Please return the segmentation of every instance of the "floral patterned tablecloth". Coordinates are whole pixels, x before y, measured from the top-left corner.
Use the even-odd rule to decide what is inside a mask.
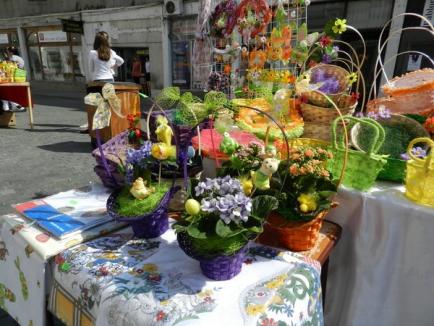
[[[74,247],[56,256],[55,260],[54,283],[50,294],[49,309],[68,326],[101,325],[229,325],[273,325],[277,326],[294,325],[323,325],[320,276],[320,265],[315,261],[301,255],[251,243],[242,272],[230,281],[211,281],[201,274],[198,262],[188,257],[179,249],[174,232],[169,231],[159,238],[147,240],[133,238],[130,228]]]

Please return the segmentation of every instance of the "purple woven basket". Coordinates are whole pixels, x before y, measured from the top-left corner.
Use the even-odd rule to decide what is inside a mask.
[[[107,201],[107,211],[110,216],[117,221],[122,222],[126,222],[130,224],[133,230],[135,237],[148,239],[149,238],[154,238],[158,237],[167,231],[169,226],[168,219],[168,211],[169,203],[175,192],[179,190],[179,187],[174,187],[172,186],[169,191],[165,194],[160,203],[153,211],[147,214],[134,217],[128,217],[122,216],[117,213],[117,209],[116,199],[120,192],[119,190],[115,190],[109,197]]]
[[[211,279],[221,281],[231,279],[240,273],[245,257],[247,250],[247,246],[245,246],[236,253],[228,256],[223,255],[212,257],[205,257],[194,250],[191,243],[189,236],[182,232],[177,234],[178,244],[185,254],[194,259],[199,261],[202,272],[205,276]]]
[[[124,131],[109,140],[101,146],[107,165],[105,168],[104,161],[101,155],[99,148],[95,149],[92,154],[95,159],[97,164],[94,168],[95,173],[98,175],[104,185],[109,188],[115,189],[124,186],[124,177],[118,170],[118,163],[125,157],[128,144],[128,131]]]

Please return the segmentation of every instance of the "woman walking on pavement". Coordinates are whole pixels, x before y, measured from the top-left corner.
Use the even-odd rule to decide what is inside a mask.
[[[93,47],[94,49],[90,51],[89,58],[89,67],[90,77],[91,81],[102,82],[107,82],[109,83],[114,82],[114,76],[116,69],[124,63],[124,59],[119,56],[110,47],[109,40],[109,36],[105,31],[101,31],[96,34]],[[82,133],[88,133],[88,125],[86,124],[79,127],[82,129]]]

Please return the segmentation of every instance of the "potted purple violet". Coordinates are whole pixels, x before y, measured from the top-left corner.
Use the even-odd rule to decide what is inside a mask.
[[[197,184],[189,199],[185,202],[185,211],[181,219],[173,225],[177,233],[178,241],[181,248],[187,255],[199,261],[203,274],[213,280],[228,280],[237,275],[241,270],[248,242],[256,238],[263,230],[263,224],[268,214],[278,206],[278,201],[272,196],[258,196],[251,198],[245,194],[239,180],[228,176],[222,178],[208,179]]]

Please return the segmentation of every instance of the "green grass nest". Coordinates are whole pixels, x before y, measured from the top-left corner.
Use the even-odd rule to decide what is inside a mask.
[[[238,252],[241,248],[245,246],[248,241],[245,236],[240,234],[232,237],[222,239],[221,237],[215,236],[209,237],[206,239],[198,239],[189,237],[194,251],[199,253],[205,257],[212,257],[222,255],[232,255]]]
[[[139,200],[132,196],[128,188],[123,188],[116,199],[116,203],[118,208],[117,213],[123,216],[130,217],[134,217],[147,214],[153,211],[159,204],[161,200],[170,188],[170,183],[163,182],[159,185],[155,185],[155,192],[150,195],[150,196],[143,200]]]

